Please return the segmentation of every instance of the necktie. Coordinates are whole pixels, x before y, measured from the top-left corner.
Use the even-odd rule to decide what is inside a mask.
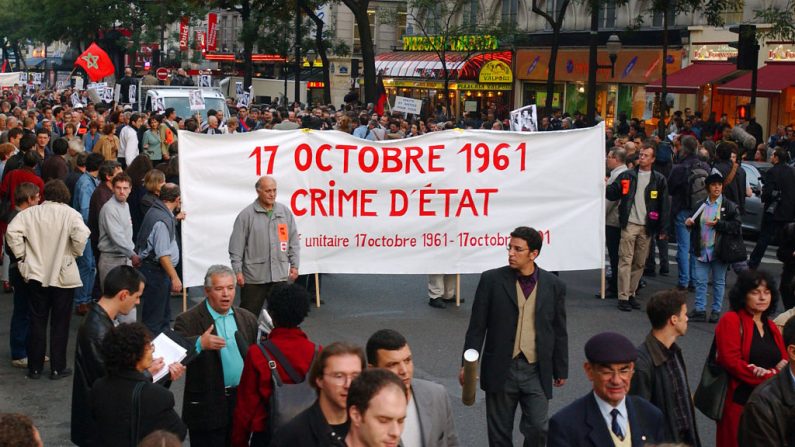
[[[611,426],[612,431],[619,439],[624,440],[624,435],[620,425],[619,424],[617,418],[620,413],[619,409],[613,409],[610,413],[612,417]]]

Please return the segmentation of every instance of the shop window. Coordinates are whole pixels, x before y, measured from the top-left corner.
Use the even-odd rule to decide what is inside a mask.
[[[502,5],[502,23],[505,24],[515,25],[517,23],[518,5],[519,0],[503,0]]]
[[[616,0],[608,0],[600,5],[599,14],[599,29],[608,29],[615,28],[616,18]]]
[[[375,10],[368,9],[367,14],[369,23],[371,38],[373,41],[373,46],[376,47],[375,32],[375,27],[376,21],[375,14]],[[361,42],[359,34],[358,26],[354,24],[353,49],[353,54],[361,54]]]
[[[545,5],[546,13],[550,15],[556,21],[560,13],[561,7],[563,0],[546,0]],[[548,21],[544,20],[544,26],[547,31],[553,30]]]
[[[675,25],[676,17],[674,5],[674,2],[665,3],[668,7],[667,12],[666,10],[668,25],[669,29]],[[652,18],[652,26],[657,27],[663,27],[663,11],[653,11]]]

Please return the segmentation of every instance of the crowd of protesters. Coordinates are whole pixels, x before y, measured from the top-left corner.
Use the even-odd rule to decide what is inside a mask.
[[[188,434],[194,446],[330,445],[335,446],[415,445],[458,446],[449,398],[442,386],[415,378],[409,343],[400,333],[384,329],[373,334],[365,348],[338,341],[321,348],[299,327],[308,313],[309,294],[301,286],[284,283],[298,275],[298,259],[285,259],[284,278],[268,278],[266,291],[240,271],[245,258],[207,270],[204,301],[171,320],[169,294],[180,291],[180,213],[178,130],[224,135],[265,129],[337,130],[371,141],[403,139],[452,128],[509,130],[507,110],[495,104],[457,119],[442,105],[422,118],[352,104],[314,107],[229,104],[231,116],[220,110],[180,118],[171,107],[159,112],[137,112],[130,105],[94,104],[80,91],[81,103],[72,103],[73,90],[25,92],[14,86],[0,97],[0,232],[4,233],[3,287],[15,296],[10,335],[12,366],[26,369],[28,379],[39,380],[48,361],[52,381],[73,375],[72,440],[78,445],[178,445]],[[517,403],[522,402],[520,429],[527,445],[573,446],[586,445],[635,445],[634,438],[696,446],[713,444],[699,437],[691,391],[677,338],[685,335],[689,321],[716,323],[713,357],[727,375],[715,444],[719,446],[785,446],[794,444],[795,332],[793,281],[795,274],[795,169],[789,165],[795,146],[792,126],[781,126],[767,139],[754,119],[730,125],[726,116],[703,118],[687,108],[653,133],[646,122],[620,115],[606,133],[607,193],[606,239],[610,256],[608,293],[625,313],[642,308],[643,275],[669,275],[668,242],[677,242],[678,287],[644,299],[651,329],[647,338],[634,344],[619,334],[602,332],[585,344],[586,372],[594,391],[548,418],[552,387],[564,386],[569,376],[564,283],[534,263],[542,247],[536,231],[522,226],[511,232],[508,266],[483,273],[474,304],[466,346],[498,354],[482,363],[490,445],[510,440]],[[742,241],[740,220],[749,191],[741,161],[771,161],[760,195],[766,210],[757,246],[749,259],[729,255],[729,239]],[[276,420],[267,402],[275,396],[273,373],[287,385],[305,378],[314,390],[316,401],[291,421]],[[0,445],[42,445],[38,432],[26,416],[0,415]],[[151,341],[159,333],[171,333],[190,352],[185,362],[168,365],[153,357]],[[280,219],[274,178],[262,177],[251,213],[266,212],[269,219]],[[584,115],[555,112],[540,117],[540,132],[586,127]],[[784,265],[780,282],[757,267],[774,236]],[[67,362],[68,327],[73,313],[84,318],[78,335],[74,372]],[[268,296],[249,310],[234,305],[236,286]],[[167,384],[184,377],[186,387],[181,416]],[[727,272],[731,267],[738,275],[723,305]],[[263,336],[256,318],[270,316],[274,327]],[[592,416],[605,423],[588,433],[584,428]],[[709,318],[706,309],[710,274],[713,291]],[[167,376],[153,384],[152,374],[168,367]],[[687,292],[695,291],[695,308],[688,312]],[[536,313],[536,301],[554,304]],[[780,297],[785,311],[774,321]],[[47,359],[47,324],[52,334]]]

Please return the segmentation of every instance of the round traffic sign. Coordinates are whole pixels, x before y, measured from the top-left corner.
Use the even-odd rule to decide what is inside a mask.
[[[167,80],[168,76],[168,71],[166,68],[162,67],[156,70],[156,76],[158,80],[163,81]]]

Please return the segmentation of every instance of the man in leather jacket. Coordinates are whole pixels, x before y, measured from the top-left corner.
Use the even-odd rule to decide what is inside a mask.
[[[100,300],[92,305],[77,333],[75,356],[75,370],[73,387],[71,417],[71,441],[79,446],[98,446],[97,431],[90,416],[88,397],[89,392],[95,381],[106,375],[104,360],[100,348],[103,338],[114,325],[113,321],[119,316],[129,313],[139,302],[145,286],[145,280],[142,274],[132,267],[124,265],[113,268],[107,275],[104,284],[104,293]],[[175,380],[183,374],[186,369],[180,363],[169,365],[171,379]],[[149,372],[154,373],[160,370],[164,365],[162,358],[154,360]]]
[[[783,330],[783,338],[788,353],[789,363],[780,373],[757,387],[746,404],[740,421],[739,432],[739,445],[746,447],[783,447],[795,445],[795,426],[793,422],[795,418],[795,318],[790,318]]]

